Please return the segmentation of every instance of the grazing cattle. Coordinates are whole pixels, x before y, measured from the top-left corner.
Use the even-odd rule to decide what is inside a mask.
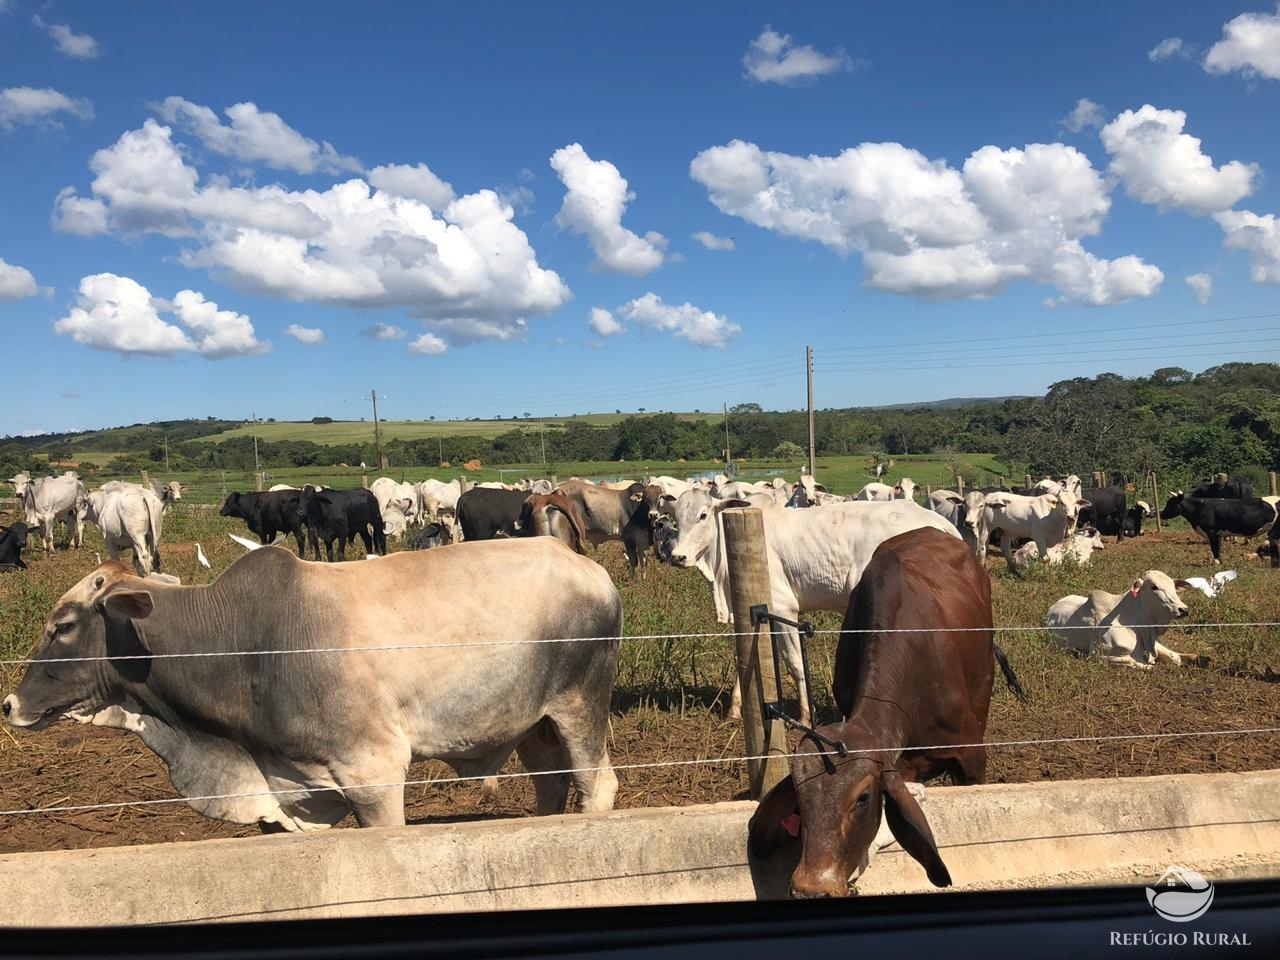
[[[906,785],[948,773],[956,784],[981,783],[985,776],[984,738],[993,683],[993,654],[999,658],[1009,688],[1026,699],[1008,663],[994,643],[990,581],[980,561],[959,540],[935,529],[919,529],[893,536],[880,544],[848,601],[835,661],[833,688],[844,722],[819,726],[818,734],[843,746],[843,751],[805,735],[791,761],[792,772],[763,798],[749,824],[749,845],[754,856],[763,858],[798,834],[803,852],[790,882],[794,897],[846,897],[867,867],[883,813],[896,840],[924,867],[931,882],[940,887],[952,884],[925,816]]]
[[[43,548],[47,552],[54,551],[54,522],[61,519],[68,528],[68,547],[83,547],[84,499],[86,492],[84,485],[74,473],[69,472],[57,477],[32,478],[24,472],[16,475],[8,481],[14,484],[17,496],[24,510],[24,520],[29,528],[40,528]]]
[[[8,572],[20,569],[27,569],[27,564],[21,559],[21,552],[27,545],[28,526],[25,522],[19,521],[7,527],[0,527],[0,572]]]
[[[1079,508],[1089,505],[1087,501],[1078,500],[1068,491],[1056,495],[1048,494],[1031,497],[1002,493],[987,494],[985,500],[989,514],[987,523],[992,534],[999,534],[1001,547],[1010,571],[1018,570],[1012,555],[1013,543],[1018,538],[1026,538],[1034,541],[1042,558],[1046,555],[1049,547],[1061,542],[1074,531]]]
[[[1041,558],[1037,545],[1029,542],[1014,550],[1014,560],[1017,565],[1024,568],[1030,565],[1033,561],[1041,559],[1047,564],[1056,566],[1071,563],[1078,565],[1084,565],[1088,563],[1094,550],[1104,550],[1101,534],[1096,530],[1090,530],[1076,533],[1066,540],[1048,548],[1047,553]]]
[[[1080,508],[1077,523],[1081,526],[1090,525],[1110,535],[1115,535],[1118,543],[1124,538],[1124,522],[1128,511],[1126,490],[1123,485],[1115,485],[1104,488],[1085,488],[1082,495],[1087,504]]]
[[[562,493],[554,492],[547,494],[530,494],[523,503],[516,527],[520,534],[531,536],[551,536],[560,540],[577,553],[586,554],[586,533],[583,520],[575,503]]]
[[[408,550],[425,550],[450,545],[453,541],[453,533],[449,524],[437,521],[427,524],[409,538],[407,542]]]
[[[959,540],[961,536],[947,520],[909,501],[887,503],[844,502],[806,510],[771,509],[762,511],[770,577],[770,612],[794,620],[803,612],[822,610],[844,613],[850,596],[878,544],[904,531],[931,526]],[[726,507],[747,505],[741,501],[714,500],[707,491],[691,490],[678,499],[676,506],[677,535],[666,543],[666,553],[673,566],[697,568],[710,583],[718,621],[732,622],[728,589],[728,572],[721,514]],[[793,628],[780,626],[782,656],[801,693],[801,714],[806,723],[809,715],[798,635]],[[735,686],[730,714],[736,716],[740,702],[740,690]]]
[[[456,479],[447,483],[430,478],[420,482],[416,486],[421,513],[425,516],[439,517],[442,510],[455,511],[458,499],[461,494],[461,483]]]
[[[1248,539],[1266,534],[1272,567],[1280,567],[1280,521],[1278,515],[1276,498],[1238,500],[1234,499],[1205,499],[1185,496],[1182,492],[1174,492],[1159,515],[1164,520],[1171,520],[1179,516],[1185,517],[1194,529],[1208,540],[1214,564],[1220,563],[1221,535],[1232,534]]]
[[[987,545],[990,538],[989,522],[990,514],[986,509],[986,495],[977,491],[969,491],[963,497],[954,491],[940,490],[931,492],[928,498],[930,509],[949,520],[959,531],[964,541],[979,559],[985,559]]]
[[[650,507],[643,485],[634,482],[622,489],[614,489],[588,484],[580,480],[572,479],[561,484],[556,490],[574,503],[582,519],[588,540],[595,546],[610,540],[621,540],[634,578],[653,543]]]
[[[518,535],[517,525],[524,502],[528,495],[521,491],[474,487],[457,500],[457,521],[465,541],[485,541],[500,536],[514,537]]]
[[[564,812],[571,778],[585,811],[610,810],[617,785],[606,749],[609,707],[622,627],[621,600],[606,571],[546,537],[518,541],[458,545],[446,551],[404,552],[369,563],[334,566],[305,563],[284,550],[258,549],[240,558],[207,586],[173,586],[132,576],[118,563],[103,564],[63,595],[46,621],[43,641],[17,689],[3,701],[2,712],[13,727],[39,729],[61,717],[132,730],[167,763],[175,790],[206,817],[289,830],[327,828],[352,811],[362,827],[404,824],[404,782],[411,760],[446,760],[463,777],[497,774],[514,749],[534,778],[539,815]],[[338,650],[321,654],[253,654],[314,649]],[[574,643],[538,642],[580,637],[606,638]],[[222,651],[246,656],[183,657]]]
[[[419,495],[415,486],[407,483],[399,483],[387,477],[379,477],[372,482],[369,488],[377,501],[385,535],[399,537],[403,535],[408,526],[418,518]]]
[[[319,544],[324,543],[327,562],[334,562],[333,543],[337,542],[337,560],[345,561],[345,546],[359,536],[367,554],[386,555],[387,547],[384,525],[376,499],[370,490],[362,488],[347,490],[319,489],[307,484],[298,494],[297,516],[306,526],[308,540],[316,560],[320,559]]]
[[[122,549],[132,549],[134,566],[139,578],[161,569],[160,545],[164,507],[162,502],[149,487],[131,486],[114,492],[94,490],[86,496],[86,519],[98,526],[101,530],[110,559],[118,561]]]
[[[292,488],[264,492],[231,492],[220,510],[220,515],[243,519],[251,532],[258,536],[261,543],[266,544],[274,543],[277,533],[292,534],[296,541],[298,557],[305,557],[305,524],[299,515],[300,491]]]
[[[1204,499],[1210,498],[1243,500],[1253,498],[1252,485],[1246,480],[1228,480],[1224,474],[1218,474],[1213,482],[1200,485],[1192,489],[1189,496]]]
[[[1181,665],[1181,656],[1157,642],[1173,618],[1187,618],[1189,610],[1176,591],[1189,585],[1185,580],[1175,581],[1159,570],[1148,570],[1135,580],[1124,594],[1117,595],[1095,589],[1086,596],[1073,595],[1062,598],[1051,606],[1046,617],[1046,624],[1063,646],[1082,654],[1095,653],[1110,663],[1149,670],[1157,661]]]

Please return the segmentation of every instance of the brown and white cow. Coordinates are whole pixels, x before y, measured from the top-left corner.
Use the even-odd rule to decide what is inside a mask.
[[[928,823],[907,785],[949,772],[957,784],[981,783],[987,758],[982,744],[993,682],[993,651],[1015,695],[1023,692],[994,641],[990,581],[981,563],[961,540],[932,528],[919,528],[885,540],[877,549],[850,599],[837,651],[832,687],[845,721],[818,727],[818,733],[845,746],[845,755],[807,735],[792,760],[792,772],[763,798],[749,825],[750,851],[761,858],[798,835],[804,850],[790,882],[793,897],[844,897],[865,869],[883,814],[895,839],[924,869],[937,887],[952,884]]]

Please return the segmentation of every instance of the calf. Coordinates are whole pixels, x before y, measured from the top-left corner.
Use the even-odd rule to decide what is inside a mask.
[[[1268,548],[1272,567],[1280,567],[1280,519],[1276,498],[1250,499],[1208,499],[1185,496],[1182,492],[1175,492],[1169,499],[1160,514],[1162,520],[1171,520],[1180,516],[1185,517],[1194,529],[1208,540],[1214,564],[1220,563],[1221,535],[1225,533],[1251,538],[1266,534],[1268,539]]]
[[[804,847],[790,883],[793,897],[847,897],[869,863],[870,846],[884,815],[894,836],[939,887],[952,884],[928,823],[906,784],[949,773],[958,784],[981,783],[985,776],[986,754],[982,746],[993,683],[993,653],[999,658],[1008,685],[1018,694],[1022,689],[994,642],[990,581],[981,563],[962,542],[938,530],[925,528],[900,534],[881,542],[850,598],[836,654],[833,688],[844,722],[819,727],[817,734],[842,746],[832,748],[811,735],[804,737],[792,759],[792,772],[763,798],[749,824],[750,850],[762,858],[798,834]]]
[[[0,572],[7,572],[19,569],[27,569],[27,564],[21,559],[21,552],[27,545],[28,526],[25,522],[19,521],[7,527],[0,527]]]
[[[263,492],[232,492],[227,498],[219,512],[221,516],[235,517],[245,520],[249,530],[256,535],[263,544],[274,543],[277,533],[292,534],[296,541],[298,557],[305,558],[305,523],[299,513],[301,491],[292,488]]]
[[[522,535],[535,536],[553,536],[560,540],[577,553],[586,554],[586,534],[583,521],[575,504],[561,493],[552,492],[547,494],[530,494],[523,503],[516,527]]]
[[[337,542],[337,560],[345,560],[345,546],[359,536],[364,544],[366,554],[386,555],[387,547],[384,525],[375,496],[368,489],[360,488],[348,490],[319,490],[307,484],[298,494],[298,518],[305,522],[308,539],[316,559],[320,559],[319,543],[324,542],[327,561],[334,562],[334,542]]]
[[[1175,581],[1161,571],[1149,570],[1133,581],[1127,592],[1117,595],[1098,590],[1091,591],[1088,596],[1072,595],[1062,598],[1051,606],[1046,617],[1046,624],[1063,646],[1082,654],[1095,653],[1112,664],[1149,670],[1157,661],[1181,665],[1181,656],[1158,642],[1173,618],[1186,618],[1190,611],[1178,594],[1178,588],[1190,585],[1184,580]]]
[[[1073,534],[1071,538],[1049,548],[1043,559],[1045,563],[1056,566],[1071,562],[1081,566],[1088,563],[1094,551],[1104,549],[1101,535],[1097,530],[1091,529]],[[1033,560],[1040,559],[1037,545],[1029,542],[1018,548],[1014,552],[1015,563],[1021,567],[1027,567]]]

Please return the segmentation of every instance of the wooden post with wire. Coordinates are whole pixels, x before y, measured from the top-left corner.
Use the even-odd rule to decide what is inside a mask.
[[[784,723],[779,719],[766,719],[765,702],[773,698],[777,685],[772,648],[772,626],[767,622],[753,627],[750,610],[753,606],[770,603],[771,595],[762,510],[752,507],[727,509],[722,512],[727,559],[731,608],[734,617],[738,679],[741,687],[745,750],[748,757],[767,757],[747,761],[751,798],[758,799],[789,774],[788,750]]]

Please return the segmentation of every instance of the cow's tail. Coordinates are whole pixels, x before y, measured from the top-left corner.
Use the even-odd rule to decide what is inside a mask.
[[[1028,697],[1015,674],[1010,664],[1006,653],[998,643],[993,643],[994,653],[1005,679],[1007,685],[1011,693],[1020,701],[1024,703],[1028,702]]]
[[[151,496],[144,498],[146,502],[149,522],[147,535],[148,545],[152,558],[151,565],[153,571],[159,572],[161,568],[160,546],[163,512],[163,504],[158,497]]]

